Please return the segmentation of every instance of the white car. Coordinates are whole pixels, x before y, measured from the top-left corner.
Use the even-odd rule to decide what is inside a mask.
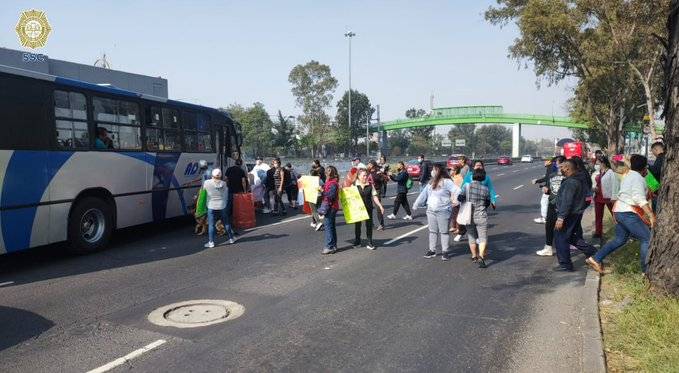
[[[524,163],[532,163],[533,161],[533,159],[531,155],[524,155],[523,157],[522,155],[521,162]]]

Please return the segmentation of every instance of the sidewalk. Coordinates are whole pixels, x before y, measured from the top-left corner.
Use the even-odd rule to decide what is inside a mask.
[[[537,296],[533,312],[520,337],[515,343],[512,359],[507,363],[507,371],[516,372],[606,372],[598,311],[599,276],[587,267],[581,254],[574,256],[575,273],[556,272],[536,274],[536,280],[551,288],[549,292],[540,292]],[[590,237],[593,224],[593,209],[589,207],[583,219],[586,239]],[[553,256],[554,267],[557,259]]]

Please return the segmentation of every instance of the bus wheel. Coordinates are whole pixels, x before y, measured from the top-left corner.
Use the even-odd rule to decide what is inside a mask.
[[[71,212],[68,227],[68,234],[71,251],[78,254],[84,254],[96,251],[105,247],[109,241],[113,230],[113,216],[111,206],[103,200],[93,197],[85,197],[77,203]]]

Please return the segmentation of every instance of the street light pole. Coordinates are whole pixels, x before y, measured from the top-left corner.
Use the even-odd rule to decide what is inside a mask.
[[[348,104],[348,124],[350,131],[351,129],[351,124],[352,126],[351,117],[352,116],[351,109],[351,40],[356,34],[350,31],[346,33],[343,35],[349,39],[349,83]]]

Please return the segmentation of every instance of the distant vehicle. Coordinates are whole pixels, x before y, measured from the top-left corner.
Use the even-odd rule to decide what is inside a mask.
[[[511,157],[507,156],[502,156],[498,158],[497,163],[500,166],[508,166],[513,165],[513,162]]]
[[[523,157],[522,155],[521,162],[524,163],[533,163],[533,159],[531,155],[524,155]]]
[[[418,180],[419,180],[421,171],[419,161],[415,159],[416,160],[411,160],[406,162],[406,170],[411,179]]]
[[[448,158],[447,163],[447,167],[448,169],[452,169],[456,167],[460,167],[462,166],[461,162],[459,158],[465,155],[461,154],[453,154]],[[472,161],[468,160],[468,165],[471,166],[471,162]]]

